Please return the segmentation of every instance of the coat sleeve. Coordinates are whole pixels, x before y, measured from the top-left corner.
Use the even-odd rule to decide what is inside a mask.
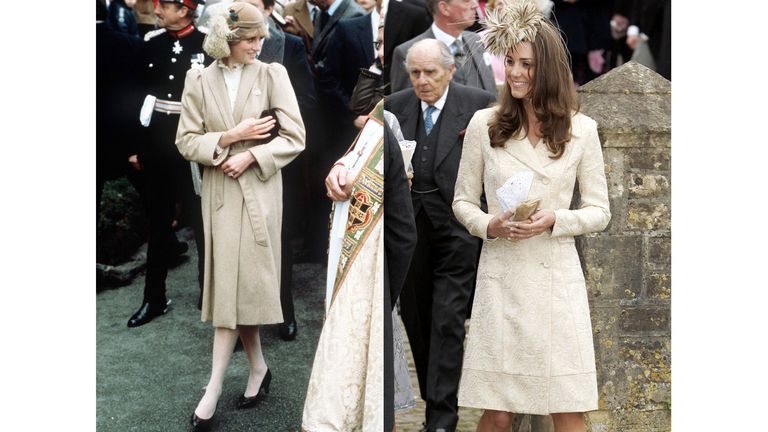
[[[487,134],[487,127],[483,111],[478,111],[471,119],[465,135],[460,163],[456,181],[454,198],[452,207],[457,220],[465,226],[471,235],[487,240],[487,227],[493,216],[481,210],[481,198],[483,194],[483,184],[484,162],[482,148],[483,134]]]
[[[222,163],[229,154],[229,146],[219,156],[214,158],[214,152],[223,132],[208,132],[204,115],[204,98],[202,84],[202,71],[198,69],[191,69],[187,72],[182,99],[182,110],[176,135],[176,145],[180,153],[185,159],[210,166],[216,166]]]
[[[578,164],[577,171],[577,179],[579,187],[580,201],[578,208],[574,210],[566,209],[555,210],[556,221],[552,229],[552,237],[565,236],[575,236],[604,230],[611,218],[602,150],[597,131],[597,125],[592,121],[587,127],[583,141],[585,148],[581,159]]]
[[[279,64],[274,63],[268,65],[268,87],[270,108],[275,110],[280,129],[278,135],[267,144],[255,146],[249,149],[257,161],[253,167],[261,180],[265,181],[275,174],[278,170],[290,163],[305,148],[305,130],[294,91],[292,87],[285,68]]]

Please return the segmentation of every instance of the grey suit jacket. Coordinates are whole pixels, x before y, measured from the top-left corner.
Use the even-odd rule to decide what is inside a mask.
[[[280,30],[276,28],[274,22],[273,24],[269,18],[268,28],[269,36],[263,43],[261,51],[259,55],[259,60],[265,63],[283,63],[283,57],[285,41],[285,34]]]
[[[480,88],[489,92],[495,97],[497,93],[493,72],[490,65],[486,64],[483,56],[484,48],[479,36],[472,32],[464,31],[462,37],[466,49],[471,55],[467,61],[473,61],[479,73]],[[418,41],[425,39],[436,39],[433,33],[431,27],[422,34],[402,44],[395,48],[391,66],[390,79],[392,92],[396,92],[411,87],[411,84],[405,64],[406,55],[409,48]]]
[[[439,126],[437,138],[438,142],[434,164],[434,178],[442,196],[449,208],[452,205],[455,185],[462,152],[463,134],[476,111],[486,108],[495,100],[495,96],[488,92],[483,90],[450,82],[445,104],[440,114],[440,120],[435,127]],[[389,95],[385,103],[385,109],[393,113],[397,118],[400,124],[404,139],[414,141],[417,137],[417,126],[422,115],[420,101],[413,90],[409,88]]]

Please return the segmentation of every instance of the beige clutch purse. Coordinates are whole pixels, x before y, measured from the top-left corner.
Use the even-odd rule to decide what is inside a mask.
[[[522,202],[518,205],[512,218],[513,221],[522,221],[528,219],[537,209],[541,199],[531,199]]]

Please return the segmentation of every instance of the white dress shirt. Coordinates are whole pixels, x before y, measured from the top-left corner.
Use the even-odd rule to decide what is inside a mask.
[[[446,101],[449,89],[447,86],[446,89],[442,96],[432,105],[437,109],[432,113],[432,124],[435,125],[438,120]],[[421,100],[422,116],[423,116],[429,106],[426,102],[422,101]]]

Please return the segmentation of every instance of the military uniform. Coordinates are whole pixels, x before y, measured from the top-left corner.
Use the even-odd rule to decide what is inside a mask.
[[[202,68],[213,61],[205,54],[202,47],[205,35],[191,23],[183,29],[176,31],[161,29],[149,32],[144,37],[142,73],[143,93],[155,97],[154,106],[146,100],[142,111],[142,121],[147,122],[146,116],[151,112],[151,117],[143,131],[143,138],[139,144],[139,159],[145,170],[149,226],[149,236],[143,310],[148,303],[154,311],[149,314],[155,316],[164,311],[166,306],[165,283],[171,251],[173,234],[171,226],[175,216],[175,203],[180,200],[182,207],[181,222],[185,222],[194,229],[198,253],[198,278],[202,291],[202,273],[204,244],[200,201],[194,190],[190,165],[177,151],[175,140],[181,109],[181,99],[187,70],[191,68]],[[131,327],[148,322],[150,318],[136,325],[135,321],[141,310],[128,322]]]

